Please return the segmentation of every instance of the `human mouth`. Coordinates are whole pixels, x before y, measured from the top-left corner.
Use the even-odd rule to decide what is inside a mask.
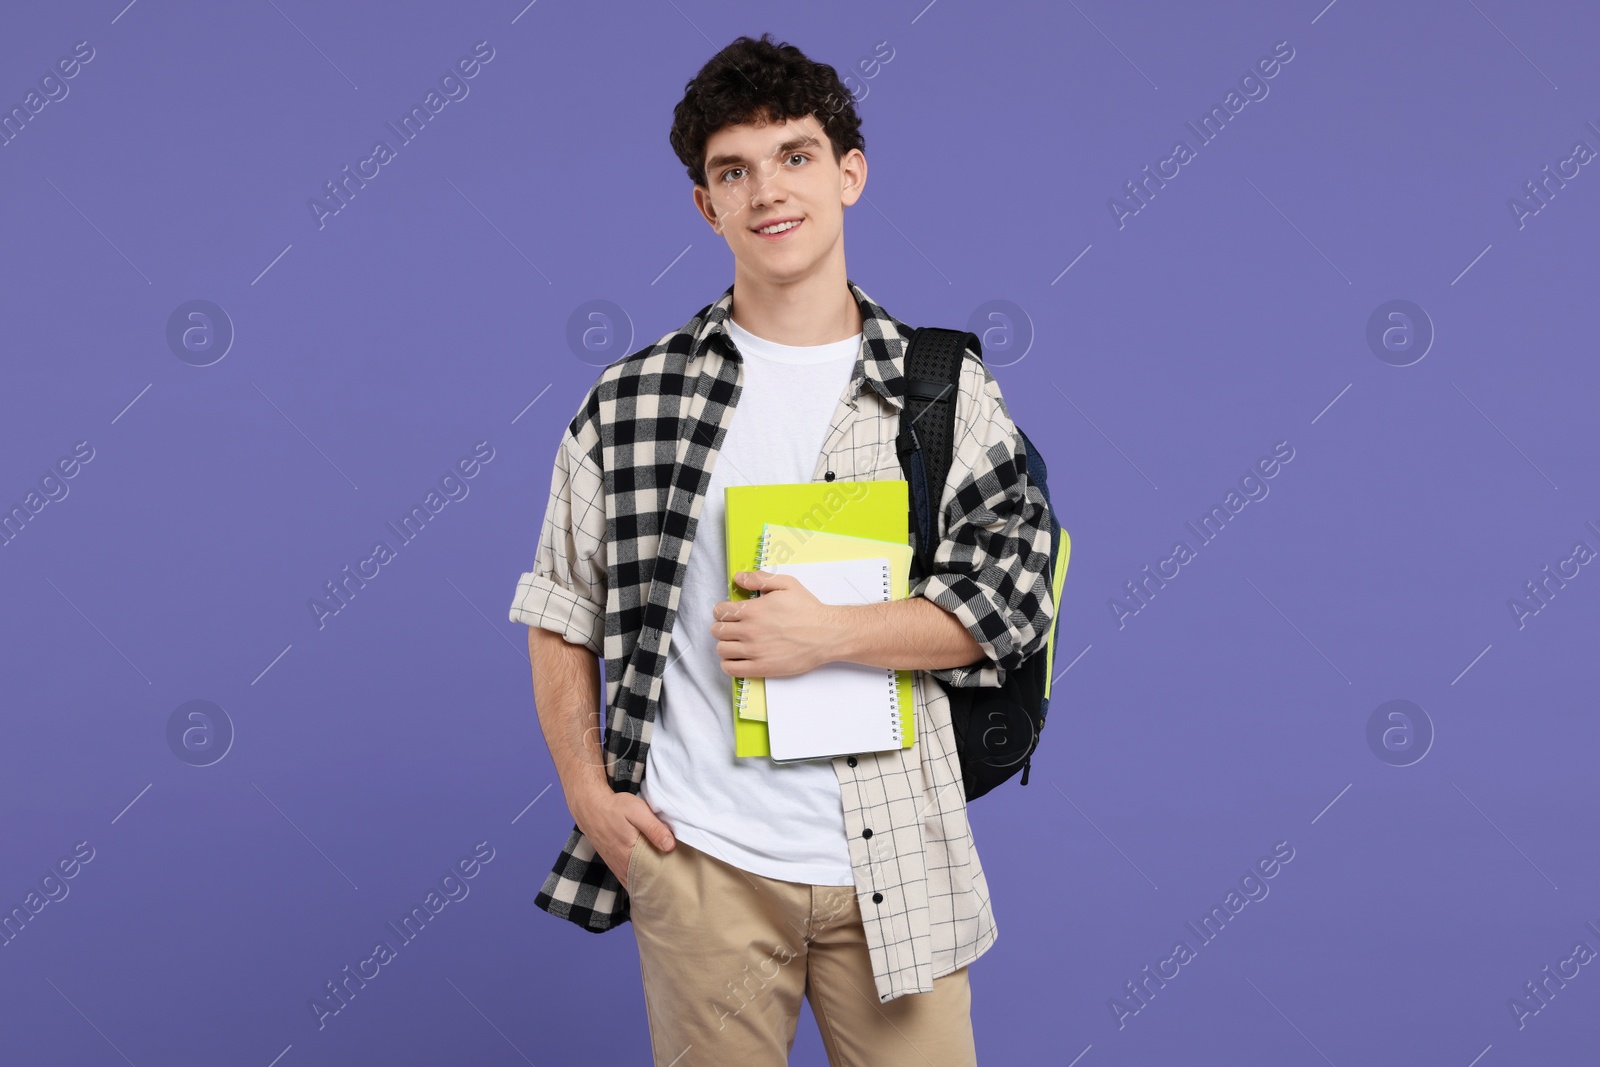
[[[754,231],[760,237],[769,241],[782,240],[802,223],[803,219],[788,219],[778,221]]]

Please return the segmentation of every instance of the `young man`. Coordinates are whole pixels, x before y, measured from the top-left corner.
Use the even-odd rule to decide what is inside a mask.
[[[756,571],[736,580],[762,597],[733,603],[727,596],[723,488],[743,484],[903,478],[894,443],[907,392],[902,370],[908,330],[846,276],[842,218],[861,195],[868,170],[854,105],[833,70],[765,37],[737,39],[699,71],[675,111],[671,142],[694,182],[694,204],[734,255],[734,284],[679,329],[605,369],[564,431],[533,571],[521,575],[510,618],[529,624],[537,711],[576,825],[535,903],[596,933],[633,920],[656,1064],[785,1064],[804,995],[811,1002],[831,1064],[975,1064],[967,967],[997,938],[987,886],[969,828],[945,685],[992,686],[1044,643],[1055,613],[1045,575],[1050,536],[1042,496],[1027,480],[1025,450],[989,370],[969,351],[961,373],[953,464],[942,496],[935,572],[915,583],[909,599],[871,606],[824,606],[794,578]],[[916,743],[910,748],[783,765],[734,757],[730,678],[793,676],[834,660],[914,670]],[[599,718],[597,655],[605,659],[606,716]]]

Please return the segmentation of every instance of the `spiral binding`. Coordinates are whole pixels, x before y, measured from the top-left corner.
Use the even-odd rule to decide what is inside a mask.
[[[764,525],[759,538],[755,569],[764,570],[770,547],[770,528]],[[737,697],[735,706],[737,715],[743,717],[746,708],[747,698],[751,688],[747,679],[743,678],[736,679]]]
[[[771,544],[771,530],[769,525],[763,525],[762,531],[759,537],[756,564],[756,570],[764,569]]]
[[[901,712],[899,705],[898,671],[892,668],[887,668],[886,674],[890,695],[891,735],[896,746],[903,746],[904,741],[903,734]],[[887,602],[892,599],[891,569],[886,563],[882,571],[882,601]]]

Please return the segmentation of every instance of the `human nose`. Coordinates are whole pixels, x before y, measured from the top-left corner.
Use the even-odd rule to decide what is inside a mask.
[[[750,202],[752,206],[763,206],[786,199],[786,186],[784,182],[782,169],[773,160],[758,164],[752,171],[748,184]]]

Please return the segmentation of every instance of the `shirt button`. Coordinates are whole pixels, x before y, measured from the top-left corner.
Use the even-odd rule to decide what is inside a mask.
[[[853,767],[857,766],[857,758],[853,755],[848,757],[847,762],[849,766]]]
[[[874,892],[872,899],[874,903],[881,903],[883,899],[883,894],[880,892]]]
[[[830,470],[825,473],[825,480],[830,482],[834,480],[835,476],[834,472]]]
[[[871,838],[873,835],[873,830],[869,828],[864,829],[862,834],[863,838]]]

